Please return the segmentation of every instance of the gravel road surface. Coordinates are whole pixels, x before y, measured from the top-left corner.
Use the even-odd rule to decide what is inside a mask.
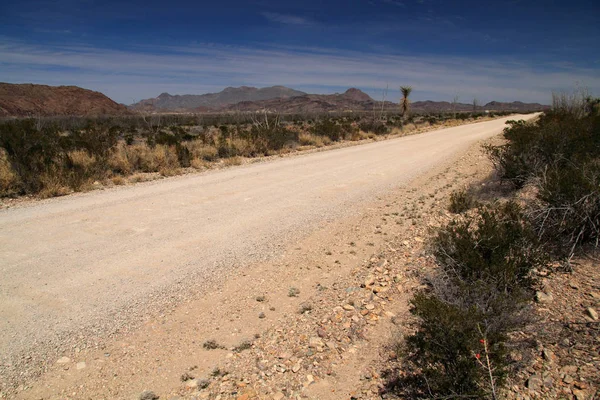
[[[0,374],[14,375],[64,351],[79,339],[91,335],[99,338],[151,313],[201,291],[218,290],[213,283],[229,273],[237,273],[250,263],[276,256],[279,250],[332,219],[342,217],[359,209],[362,201],[409,181],[428,169],[463,151],[474,142],[500,133],[507,120],[533,117],[529,115],[510,117],[357,146],[291,157],[206,173],[172,178],[138,185],[59,198],[0,211]]]

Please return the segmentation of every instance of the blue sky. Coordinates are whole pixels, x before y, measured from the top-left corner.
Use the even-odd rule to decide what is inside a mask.
[[[0,81],[19,83],[31,82],[53,85],[76,85],[103,92],[116,101],[128,104],[166,92],[173,94],[196,94],[219,91],[228,86],[259,86],[284,85],[309,92],[334,94],[356,86],[378,99],[389,85],[388,100],[398,101],[398,85],[413,85],[413,100],[451,100],[457,95],[462,102],[471,102],[475,96],[482,102],[519,100],[549,103],[552,90],[571,90],[578,85],[588,88],[596,96],[600,95],[600,1],[516,0],[492,1],[405,0],[298,1],[290,2],[267,0],[230,1],[193,1],[3,0],[0,4]]]

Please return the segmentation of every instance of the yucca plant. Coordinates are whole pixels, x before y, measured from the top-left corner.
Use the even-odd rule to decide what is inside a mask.
[[[402,116],[407,118],[410,110],[410,103],[408,98],[412,91],[413,90],[411,86],[402,86],[401,85],[400,90],[403,96],[400,102],[400,111]]]

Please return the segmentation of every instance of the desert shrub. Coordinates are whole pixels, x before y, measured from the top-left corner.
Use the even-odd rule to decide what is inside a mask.
[[[342,126],[338,124],[330,119],[324,119],[326,120],[321,120],[315,123],[316,124],[309,129],[315,135],[321,136],[325,136],[334,141],[339,141],[343,136]]]
[[[509,143],[502,146],[488,148],[490,156],[502,178],[513,183],[517,189],[529,182],[537,188],[537,201],[531,214],[535,226],[539,235],[549,242],[554,242],[560,251],[567,249],[572,252],[577,245],[589,242],[597,244],[600,237],[600,196],[599,192],[600,172],[600,116],[593,112],[583,113],[581,107],[568,104],[559,108],[562,112],[549,112],[540,117],[537,123],[512,122],[504,134]]]
[[[399,350],[405,354],[405,376],[390,382],[390,388],[407,398],[490,398],[493,390],[503,385],[507,375],[507,363],[505,343],[509,330],[506,326],[488,326],[487,321],[499,319],[473,305],[451,303],[435,295],[420,292],[413,298],[411,311],[419,320],[418,330],[406,339],[405,343]],[[492,374],[493,384],[489,381],[488,361],[493,370]]]
[[[523,216],[520,206],[514,200],[503,204],[482,207],[472,219],[454,219],[441,229],[433,239],[432,250],[443,270],[468,284],[480,281],[493,282],[500,292],[509,292],[519,288],[530,287],[533,283],[531,269],[544,265],[545,257],[538,243],[537,236]]]
[[[13,171],[16,175],[20,184],[18,193],[38,193],[43,187],[42,176],[54,170],[55,164],[61,162],[61,151],[59,131],[56,126],[47,124],[38,129],[33,119],[9,121],[0,125],[0,147],[4,149]]]
[[[103,175],[104,175],[105,165],[104,163],[99,163],[96,156],[92,155],[85,150],[74,150],[67,153],[65,159],[65,169],[60,172],[67,186],[74,190],[80,190],[87,184]]]
[[[374,133],[378,135],[383,135],[389,133],[389,128],[384,122],[377,119],[367,119],[360,122],[358,126],[362,131],[366,132],[370,132]]]
[[[287,146],[292,146],[298,142],[299,133],[293,129],[289,129],[284,126],[277,123],[273,123],[267,126],[263,125],[254,124],[251,128],[248,134],[248,138],[252,141],[258,154],[268,155],[271,150],[277,151],[282,149]]]
[[[175,151],[177,155],[178,164],[182,167],[186,168],[191,166],[191,153],[188,148],[179,143],[178,142],[175,146]]]
[[[469,191],[465,189],[452,192],[450,196],[450,203],[448,209],[451,213],[459,214],[477,206],[478,204]]]
[[[413,298],[411,312],[417,319],[415,332],[398,346],[404,354],[404,374],[389,380],[389,388],[408,398],[430,397],[437,398],[496,398],[497,390],[504,384],[509,368],[506,346],[510,333],[522,327],[528,320],[527,306],[534,281],[531,276],[531,270],[543,266],[545,258],[524,218],[518,205],[514,201],[480,208],[472,219],[457,218],[442,227],[432,241],[432,250],[440,267],[438,273],[429,279],[429,289],[420,292]]]
[[[0,197],[5,197],[14,195],[18,193],[19,187],[19,183],[17,175],[12,168],[8,159],[5,151],[0,148]]]

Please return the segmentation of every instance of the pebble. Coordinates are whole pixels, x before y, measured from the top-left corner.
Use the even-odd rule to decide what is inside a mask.
[[[345,304],[343,307],[343,309],[347,311],[351,311],[355,310],[355,307],[349,304]]]
[[[84,362],[78,362],[76,365],[76,369],[79,370],[85,369],[86,367],[86,363]]]
[[[151,391],[146,390],[142,392],[139,397],[139,400],[157,400],[160,398],[155,393]]]
[[[594,308],[590,307],[588,307],[586,311],[587,311],[588,315],[594,320],[597,321],[599,317],[597,312]]]
[[[69,357],[64,356],[60,358],[55,362],[58,364],[66,364],[72,361],[71,360]]]

